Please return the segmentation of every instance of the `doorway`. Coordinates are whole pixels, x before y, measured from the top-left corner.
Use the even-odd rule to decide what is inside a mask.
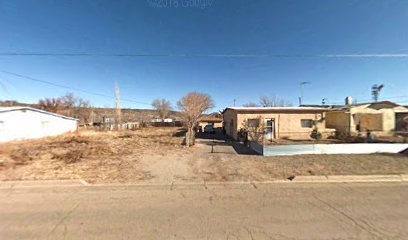
[[[265,136],[266,140],[271,141],[272,141],[276,138],[275,131],[275,119],[266,119]]]

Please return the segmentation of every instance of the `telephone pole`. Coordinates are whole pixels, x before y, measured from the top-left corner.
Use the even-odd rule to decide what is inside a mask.
[[[120,96],[120,89],[117,83],[115,83],[115,97],[116,115],[117,115],[116,118],[117,118],[116,121],[117,129],[119,130],[121,129],[122,117],[121,110],[122,106]]]

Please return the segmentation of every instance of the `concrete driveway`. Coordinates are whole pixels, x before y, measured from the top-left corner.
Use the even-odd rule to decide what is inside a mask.
[[[49,186],[0,189],[0,239],[7,239],[405,239],[408,234],[408,184],[400,183],[373,183],[371,184],[279,184],[209,185],[143,186]]]

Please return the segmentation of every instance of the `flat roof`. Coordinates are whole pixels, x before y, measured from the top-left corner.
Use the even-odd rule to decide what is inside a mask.
[[[30,107],[20,106],[16,106],[12,107],[0,107],[0,113],[5,112],[21,110],[28,110],[42,113],[52,115],[57,117],[66,118],[64,119],[74,120],[78,121],[79,120],[75,118],[69,117],[55,113],[50,112],[39,109],[34,108]]]
[[[199,121],[204,122],[222,122],[223,120],[224,119],[212,117],[204,117]]]
[[[323,107],[227,107],[223,112],[227,111],[228,110],[232,110],[242,112],[297,112],[312,111],[316,112],[321,111],[328,111],[328,109]]]

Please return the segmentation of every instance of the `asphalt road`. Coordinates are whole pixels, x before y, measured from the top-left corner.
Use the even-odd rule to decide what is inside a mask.
[[[408,183],[325,184],[291,184],[279,184],[196,186],[169,186],[143,187],[138,186],[59,187],[13,188],[0,190],[0,239],[314,239],[408,239]]]

